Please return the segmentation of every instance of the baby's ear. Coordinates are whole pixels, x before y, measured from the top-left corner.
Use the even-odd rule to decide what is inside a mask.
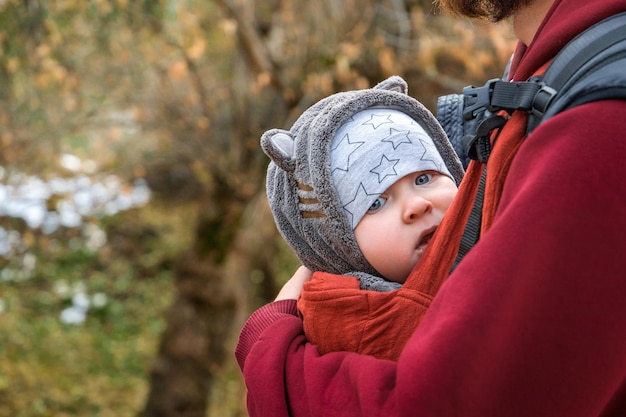
[[[271,129],[264,133],[261,138],[261,147],[267,156],[278,166],[285,171],[293,172],[295,168],[295,142],[290,132],[279,129]]]
[[[393,91],[405,94],[408,94],[408,85],[404,79],[398,76],[394,75],[376,85],[374,88],[377,89],[381,89]]]

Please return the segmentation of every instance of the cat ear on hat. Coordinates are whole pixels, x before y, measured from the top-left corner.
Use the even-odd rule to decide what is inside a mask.
[[[263,134],[260,141],[261,147],[265,154],[279,167],[285,171],[293,172],[295,168],[295,142],[293,136],[287,131],[280,129],[271,129]]]
[[[381,89],[398,92],[404,94],[408,94],[408,84],[404,79],[399,76],[394,75],[382,81],[375,86],[374,89]]]

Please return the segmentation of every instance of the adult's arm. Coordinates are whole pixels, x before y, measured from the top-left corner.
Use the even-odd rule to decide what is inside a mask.
[[[467,416],[564,416],[577,417],[626,415],[626,277],[624,262],[626,255],[626,126],[626,101],[607,101],[581,106],[556,116],[539,127],[522,145],[508,175],[500,207],[491,229],[469,253],[441,289],[426,316],[409,341],[397,363],[349,353],[331,353],[321,357],[305,339],[293,303],[289,311],[279,309],[285,304],[273,303],[257,311],[243,328],[238,356],[249,391],[250,416]]]

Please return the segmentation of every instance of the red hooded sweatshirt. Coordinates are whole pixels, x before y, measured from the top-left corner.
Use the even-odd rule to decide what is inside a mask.
[[[622,262],[626,254],[626,101],[611,100],[579,106],[551,118],[522,141],[509,135],[511,143],[497,143],[501,163],[489,171],[486,233],[441,287],[417,329],[411,335],[397,362],[347,352],[335,352],[320,356],[315,347],[306,342],[294,300],[271,303],[254,312],[242,330],[236,352],[248,390],[248,409],[251,416],[483,416],[562,416],[567,417],[626,416],[626,273]],[[626,10],[625,0],[555,0],[530,46],[518,45],[511,73],[514,81],[524,80],[541,68],[576,34],[601,19]],[[506,127],[518,129],[512,119]]]

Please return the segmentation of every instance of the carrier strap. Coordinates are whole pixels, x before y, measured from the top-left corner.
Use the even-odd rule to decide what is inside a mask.
[[[482,223],[482,212],[484,197],[484,192],[486,180],[487,165],[483,163],[483,168],[479,182],[473,206],[462,236],[458,252],[455,260],[451,268],[450,273],[456,268],[458,264],[478,240]]]

